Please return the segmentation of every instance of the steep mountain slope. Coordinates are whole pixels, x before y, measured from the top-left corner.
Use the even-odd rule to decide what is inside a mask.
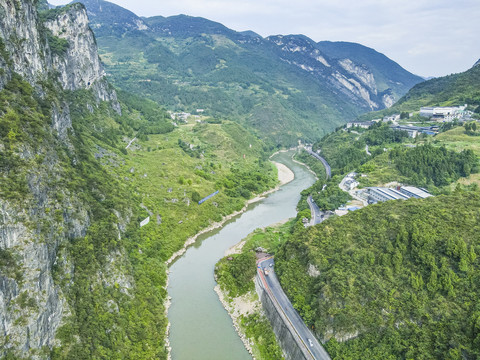
[[[417,85],[410,90],[407,94],[400,99],[396,105],[400,108],[415,107],[423,106],[434,105],[441,105],[445,106],[452,105],[461,105],[466,104],[480,106],[480,64],[478,61],[472,68],[464,72],[443,77],[433,79]]]
[[[193,112],[197,109],[204,109],[206,114],[216,117],[228,117],[247,125],[278,144],[292,144],[299,138],[314,140],[345,121],[363,112],[388,107],[413,84],[423,80],[402,69],[394,62],[382,55],[356,44],[348,47],[355,50],[335,51],[336,45],[325,47],[304,36],[272,36],[265,39],[253,33],[239,33],[209,20],[182,15],[169,17],[139,18],[121,7],[99,0],[85,0],[85,4],[97,35],[102,58],[115,84],[122,88],[142,94],[166,106],[172,110]],[[362,55],[357,58],[356,53],[359,48]],[[389,69],[394,75],[389,78]],[[141,22],[142,26],[132,27]],[[108,7],[109,11],[101,11]]]
[[[276,270],[284,288],[309,325],[313,326],[318,337],[326,342],[326,348],[333,359],[477,359],[480,355],[479,309],[477,299],[480,294],[479,270],[480,264],[477,254],[480,250],[478,232],[480,213],[478,206],[480,199],[478,193],[434,197],[424,200],[391,201],[367,207],[339,218],[330,219],[319,225],[306,229],[299,227],[296,232],[276,254]]]
[[[378,88],[378,92],[385,92],[384,96],[392,95],[389,99],[385,98],[384,104],[388,107],[392,105],[389,101],[398,99],[417,83],[419,82],[418,76],[412,75],[396,63],[392,63],[386,56],[372,49],[355,43],[343,42],[334,42],[322,41],[317,44],[318,48],[332,58],[340,60],[345,59],[355,59],[357,63],[362,64],[367,68],[372,70]],[[352,67],[347,60],[340,63],[347,70]]]
[[[91,289],[97,288],[108,278],[121,284],[119,288],[129,287],[133,281],[132,274],[119,269],[126,263],[125,252],[112,246],[111,239],[121,238],[121,228],[131,214],[119,198],[124,188],[104,172],[95,162],[85,143],[86,136],[72,121],[78,111],[85,108],[96,120],[97,130],[105,130],[105,123],[99,115],[103,112],[113,117],[119,116],[120,110],[115,93],[105,80],[96,49],[94,37],[88,26],[86,11],[82,5],[76,4],[51,13],[40,22],[34,3],[30,1],[1,1],[0,5],[1,70],[0,75],[1,153],[0,234],[0,300],[1,356],[17,358],[32,356],[39,358],[60,344],[57,335],[60,328],[85,325],[75,320],[77,292],[87,283],[81,277],[89,275],[75,254],[84,245],[84,261],[88,260],[92,270],[89,282]],[[84,91],[84,103],[72,102],[68,95]],[[105,230],[104,236],[96,236],[88,230],[90,226]],[[90,247],[104,250],[91,259]],[[110,266],[100,265],[99,259],[109,258]],[[109,206],[98,198],[115,205],[115,216]],[[91,301],[91,306],[106,305],[97,301]],[[99,182],[99,178],[110,179],[109,183]],[[70,336],[80,336],[79,331],[72,331]],[[77,340],[77,346],[82,344],[83,334]],[[130,196],[121,195],[126,201]],[[92,296],[102,292],[93,291]],[[91,239],[84,237],[89,232]]]
[[[89,27],[85,6],[76,4],[48,11],[44,3],[38,4],[43,11],[37,11],[37,0],[0,0],[0,357],[8,359],[122,359],[167,358],[165,335],[167,324],[165,313],[166,260],[182,247],[186,239],[213,222],[243,207],[246,199],[275,185],[275,172],[266,161],[264,144],[237,124],[226,122],[196,124],[194,120],[175,129],[168,114],[152,101],[121,92],[119,98],[107,81],[98,56],[95,38]],[[203,204],[200,212],[196,200],[216,190],[221,190],[214,201]],[[152,222],[140,228],[139,223],[151,214]]]
[[[432,79],[418,84],[411,89],[390,108],[378,112],[374,112],[362,115],[360,118],[365,119],[374,119],[386,114],[399,113],[403,111],[411,112],[412,111],[417,111],[423,106],[455,106],[469,104],[469,109],[478,113],[480,112],[480,59],[474,66],[465,72]]]

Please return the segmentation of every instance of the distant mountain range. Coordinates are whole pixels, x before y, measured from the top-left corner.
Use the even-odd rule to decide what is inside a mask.
[[[115,86],[151,98],[171,110],[193,112],[197,109],[203,109],[205,114],[218,118],[227,117],[257,130],[260,135],[270,139],[276,144],[292,144],[298,139],[315,140],[339,125],[365,112],[389,107],[412,87],[424,79],[410,73],[382,54],[359,44],[343,42],[316,42],[303,35],[277,35],[264,38],[252,31],[236,32],[219,23],[202,18],[181,15],[169,17],[158,16],[142,18],[119,6],[102,0],[84,0],[91,26],[97,38],[102,59]]]
[[[405,111],[411,112],[418,111],[421,106],[451,106],[468,104],[471,111],[480,112],[480,60],[475,63],[473,67],[464,72],[436,78],[417,84],[411,89],[392,107],[378,112],[374,112],[362,115],[360,118],[364,120],[376,118],[380,116]]]

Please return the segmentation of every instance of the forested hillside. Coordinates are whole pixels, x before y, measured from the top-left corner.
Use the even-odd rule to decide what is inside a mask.
[[[154,102],[122,91],[119,96],[106,79],[83,5],[75,4],[48,11],[29,0],[12,2],[0,1],[0,58],[0,282],[0,357],[10,359],[78,359],[167,358],[165,339],[167,322],[165,312],[166,260],[182,247],[186,239],[223,216],[243,207],[246,199],[276,185],[276,172],[268,160],[268,150],[260,140],[237,124],[219,119],[213,124],[195,120],[175,127],[169,114]],[[219,189],[219,194],[211,201],[198,206],[198,200]],[[141,228],[139,223],[148,217],[151,221]]]
[[[418,84],[413,87],[389,109],[362,115],[361,119],[372,119],[380,117],[386,114],[400,113],[404,111],[408,112],[419,111],[420,107],[425,106],[456,106],[465,104],[469,105],[468,109],[473,111],[477,114],[480,113],[480,91],[479,87],[480,79],[480,64],[478,61],[472,68],[464,72],[460,73],[432,79]]]
[[[480,355],[480,311],[477,300],[480,295],[480,264],[477,255],[480,251],[479,228],[480,213],[478,205],[480,201],[478,193],[456,194],[449,196],[441,196],[425,200],[391,201],[367,207],[339,218],[328,220],[320,225],[306,229],[299,227],[276,254],[276,271],[286,292],[307,323],[314,328],[318,337],[326,342],[326,348],[333,359],[477,359]]]
[[[359,128],[351,129],[340,128],[324,137],[313,146],[314,150],[319,151],[332,167],[332,173],[339,176],[336,183],[347,173],[353,171],[363,174],[358,180],[361,186],[378,186],[391,182],[395,182],[424,187],[433,193],[437,193],[447,191],[448,186],[461,178],[465,178],[479,171],[479,152],[475,136],[469,135],[464,127],[456,124],[450,129],[435,136],[420,136],[415,139],[409,138],[407,132],[390,128],[388,124],[378,122],[367,130]]]
[[[292,145],[299,139],[316,140],[339,125],[363,112],[390,106],[412,86],[422,79],[411,74],[389,59],[373,50],[358,44],[332,43],[317,43],[304,36],[271,36],[266,39],[251,33],[239,33],[206,19],[182,15],[165,18],[161,16],[142,18],[119,6],[103,1],[85,0],[93,30],[97,36],[102,58],[114,84],[122,89],[142,95],[166,106],[169,110],[195,113],[198,108],[211,117],[225,116],[257,131],[259,135],[273,141],[275,145]]]

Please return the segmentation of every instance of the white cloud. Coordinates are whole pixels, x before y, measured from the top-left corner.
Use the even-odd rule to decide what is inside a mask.
[[[264,36],[275,34],[303,34],[317,41],[325,40],[358,42],[385,54],[410,71],[418,74],[439,76],[468,69],[480,56],[480,43],[477,38],[480,31],[480,2],[476,0],[404,0],[400,1],[382,0],[301,0],[249,0],[243,1],[230,0],[111,0],[141,16],[184,14],[203,17],[219,22],[237,31],[252,30]],[[54,4],[65,3],[65,0],[50,0]]]

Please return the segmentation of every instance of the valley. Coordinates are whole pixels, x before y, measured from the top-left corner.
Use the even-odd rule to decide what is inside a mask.
[[[479,62],[465,72],[425,81],[374,49],[351,42],[315,41],[304,35],[259,35],[251,31],[237,32],[209,19],[184,15],[141,17],[115,4],[101,0],[87,0],[55,8],[43,0],[0,0],[0,357],[7,359],[259,359],[296,358],[299,352],[271,307],[258,283],[257,260],[276,256],[265,264],[291,302],[288,312],[309,330],[302,340],[306,349],[323,346],[331,359],[475,359],[480,356],[480,314],[476,299],[480,296],[479,187],[480,129]]]

